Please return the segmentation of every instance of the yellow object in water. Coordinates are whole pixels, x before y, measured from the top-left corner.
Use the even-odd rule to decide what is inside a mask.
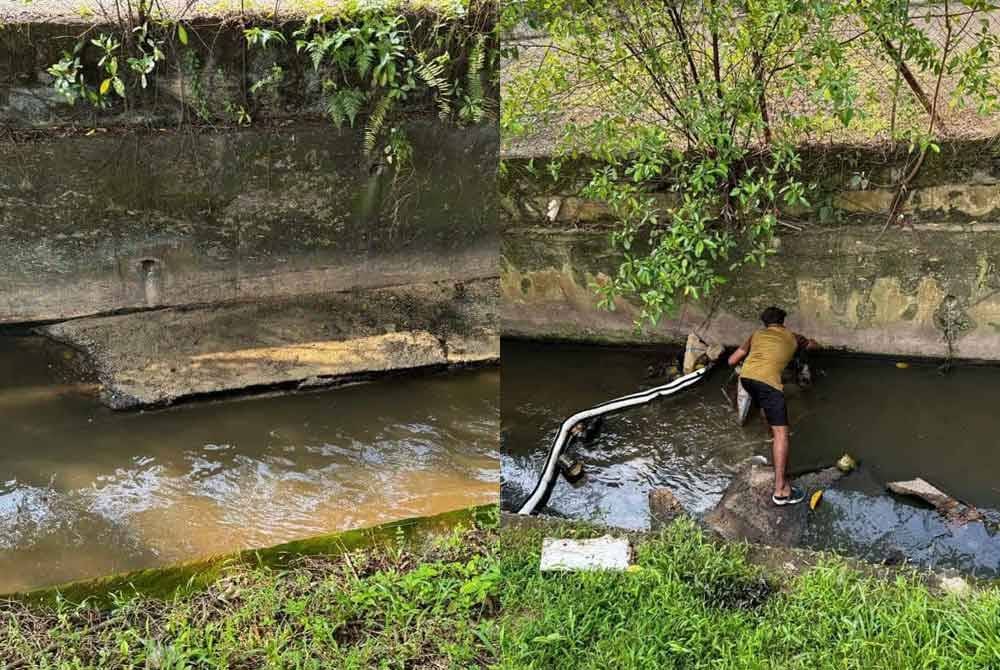
[[[846,453],[836,462],[836,467],[843,472],[848,473],[857,467],[857,462],[853,457]]]
[[[899,369],[907,369],[909,366],[909,364],[905,362],[898,362],[894,365]]]
[[[809,506],[811,510],[815,510],[821,500],[823,494],[823,490],[818,490],[813,493],[810,499]]]

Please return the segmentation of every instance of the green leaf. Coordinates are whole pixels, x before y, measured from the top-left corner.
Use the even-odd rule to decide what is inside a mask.
[[[179,41],[183,45],[188,45],[188,35],[186,30],[182,24],[178,23],[177,26],[177,33]]]

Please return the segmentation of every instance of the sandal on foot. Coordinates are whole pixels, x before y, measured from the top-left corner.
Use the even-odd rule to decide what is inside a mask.
[[[772,501],[775,506],[784,506],[793,505],[802,502],[805,498],[805,492],[798,487],[792,486],[790,489],[790,495],[784,496],[772,495]]]

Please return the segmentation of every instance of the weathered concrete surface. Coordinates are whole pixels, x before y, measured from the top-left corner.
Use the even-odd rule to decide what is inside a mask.
[[[102,383],[101,399],[114,409],[166,405],[188,397],[271,388],[308,388],[331,385],[392,371],[486,362],[500,359],[495,314],[498,282],[486,280],[461,284],[441,283],[346,293],[306,296],[280,301],[263,301],[185,309],[173,308],[140,313],[73,320],[42,328],[44,334],[87,353]]]
[[[798,545],[807,524],[810,511],[807,500],[792,506],[777,507],[770,501],[773,491],[774,475],[772,467],[758,464],[752,464],[733,479],[718,505],[704,519],[707,526],[729,540],[743,540],[773,546],[793,547]],[[798,477],[793,483],[805,491],[808,498],[815,490],[825,489],[845,475],[838,468],[832,467]]]
[[[593,285],[615,272],[619,257],[609,249],[607,232],[594,230],[558,231],[543,228],[509,227],[503,232],[501,264],[503,333],[511,336],[617,342],[679,342],[692,330],[705,338],[736,345],[759,325],[758,316],[764,307],[776,303],[789,311],[789,326],[818,339],[823,347],[840,347],[859,352],[927,356],[947,356],[950,340],[953,356],[977,359],[1000,360],[1000,226],[955,226],[945,229],[928,225],[911,232],[890,232],[880,238],[878,226],[815,227],[801,233],[782,234],[778,240],[778,252],[770,258],[765,269],[747,268],[709,304],[686,303],[678,314],[637,335],[633,326],[639,311],[626,300],[620,300],[614,312],[599,309]]]
[[[496,128],[448,128],[436,122],[415,122],[409,129],[414,146],[414,165],[403,175],[381,166],[370,172],[358,131],[339,132],[326,123],[289,125],[276,130],[97,133],[93,136],[43,137],[0,144],[0,323],[52,321],[123,310],[214,303],[443,280],[465,280],[498,275],[495,173],[498,142]]]
[[[587,173],[586,166],[567,166],[559,183],[537,175],[546,171],[536,164],[534,174],[512,165],[501,184],[503,332],[513,336],[611,342],[680,342],[689,331],[733,345],[743,341],[765,306],[778,303],[790,311],[789,325],[818,339],[822,345],[869,353],[1000,360],[1000,163],[991,144],[970,142],[945,147],[929,159],[913,182],[903,209],[906,225],[882,231],[892,190],[881,186],[897,182],[903,168],[902,157],[859,148],[805,154],[804,177],[818,182],[814,211],[784,212],[783,217],[797,216],[799,230],[781,227],[766,268],[745,268],[709,302],[686,302],[678,314],[637,335],[633,324],[640,310],[627,300],[620,300],[614,313],[601,310],[593,287],[615,273],[622,257],[608,242],[613,222],[606,207],[575,195]],[[669,202],[671,195],[660,193],[655,196]]]

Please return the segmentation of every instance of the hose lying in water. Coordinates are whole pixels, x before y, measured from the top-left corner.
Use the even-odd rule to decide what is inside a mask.
[[[702,379],[713,366],[713,361],[706,366],[663,385],[608,401],[574,414],[563,422],[558,433],[554,439],[542,473],[531,494],[518,510],[519,515],[531,515],[546,502],[556,482],[559,471],[559,458],[574,427],[582,421],[647,403],[659,398],[675,394],[695,384]]]

